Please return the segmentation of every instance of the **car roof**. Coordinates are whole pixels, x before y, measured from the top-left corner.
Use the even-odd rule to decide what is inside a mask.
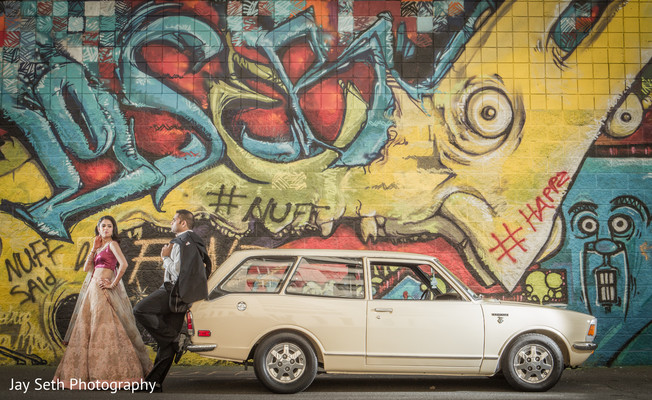
[[[238,250],[233,253],[231,257],[245,258],[255,256],[311,256],[322,257],[326,256],[337,257],[360,257],[383,258],[393,258],[405,260],[434,260],[439,261],[435,257],[421,254],[413,253],[388,251],[370,250],[342,249],[258,249],[254,250]]]

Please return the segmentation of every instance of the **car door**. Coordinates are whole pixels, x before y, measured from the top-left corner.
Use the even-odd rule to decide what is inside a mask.
[[[340,372],[359,371],[364,364],[364,348],[366,327],[365,318],[366,308],[362,259],[350,257],[346,258],[305,256],[301,258],[285,289],[285,309],[279,309],[279,316],[286,315],[293,320],[293,325],[309,332],[322,349],[324,368],[330,372]]]
[[[469,300],[461,294],[428,263],[398,263],[394,261],[368,260],[370,292],[367,309],[366,363],[370,371],[437,372],[478,372],[482,361],[484,344],[484,326],[481,306]]]

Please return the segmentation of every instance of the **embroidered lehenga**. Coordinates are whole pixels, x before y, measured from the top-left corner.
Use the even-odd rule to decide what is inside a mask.
[[[98,282],[102,274],[107,278],[107,272],[99,271],[99,268],[110,269],[114,275],[118,261],[108,245],[103,250],[97,253],[94,260],[94,270],[89,273],[82,287],[64,342],[68,342],[68,346],[55,373],[54,379],[62,382],[67,389],[71,384],[71,380],[87,382],[138,382],[148,374],[152,365],[133,316],[132,307],[122,281],[112,290],[99,288]],[[116,276],[111,274],[111,280]]]

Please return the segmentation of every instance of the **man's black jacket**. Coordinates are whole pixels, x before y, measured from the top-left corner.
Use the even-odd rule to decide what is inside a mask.
[[[182,233],[170,242],[180,245],[180,268],[179,277],[177,283],[179,290],[179,296],[184,303],[189,304],[195,301],[206,299],[208,295],[207,280],[211,273],[212,263],[209,257],[202,239],[197,234],[189,230]]]

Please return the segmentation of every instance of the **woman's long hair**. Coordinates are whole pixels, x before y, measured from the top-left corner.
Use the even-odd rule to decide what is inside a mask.
[[[113,227],[113,229],[111,237],[113,241],[120,242],[120,240],[118,232],[117,223],[113,217],[109,215],[105,215],[100,218],[95,228],[95,235],[98,236],[99,234],[99,226],[103,220],[108,220],[112,223]]]

